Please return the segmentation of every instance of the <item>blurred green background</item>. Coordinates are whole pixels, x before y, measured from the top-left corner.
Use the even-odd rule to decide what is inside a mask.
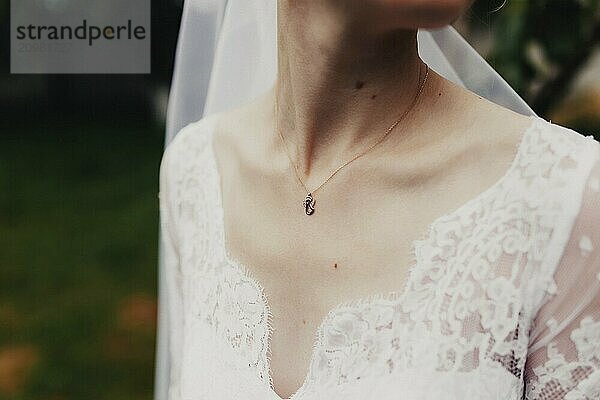
[[[0,2],[0,28],[2,32],[0,76],[0,298],[0,400],[50,400],[151,399],[153,391],[158,225],[158,168],[162,152],[166,103],[182,6],[181,1],[153,0],[152,53],[152,74],[135,76],[9,75],[9,1]],[[454,25],[543,117],[600,138],[600,8],[598,0],[508,0],[501,9],[502,0],[480,0]]]

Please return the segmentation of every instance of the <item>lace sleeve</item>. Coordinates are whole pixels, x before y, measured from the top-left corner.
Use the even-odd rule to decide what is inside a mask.
[[[178,243],[173,200],[174,190],[173,186],[174,182],[172,169],[172,146],[168,146],[163,155],[160,167],[159,195],[162,253],[165,272],[167,324],[169,377],[167,400],[179,400],[179,374],[181,362],[182,336],[183,327],[182,320],[181,277],[178,249]]]
[[[581,207],[574,223],[569,240],[554,275],[554,281],[547,290],[543,305],[537,312],[531,333],[525,372],[525,398],[529,400],[600,400],[600,162],[597,157],[594,165],[587,179],[582,198]]]

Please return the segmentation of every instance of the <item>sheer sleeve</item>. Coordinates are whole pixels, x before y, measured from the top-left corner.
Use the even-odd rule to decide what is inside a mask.
[[[596,161],[587,178],[583,191],[581,206],[573,226],[569,240],[554,275],[554,279],[547,292],[541,307],[536,314],[531,332],[525,371],[525,398],[531,400],[600,400],[600,162],[596,156]]]
[[[169,372],[167,389],[168,391],[167,400],[180,400],[179,385],[179,374],[181,362],[182,336],[183,327],[182,314],[181,275],[178,248],[178,239],[175,218],[173,197],[175,193],[173,186],[174,182],[172,167],[172,146],[168,146],[163,155],[160,167],[160,175],[159,192],[162,256],[164,268],[164,279],[166,299],[166,326]]]

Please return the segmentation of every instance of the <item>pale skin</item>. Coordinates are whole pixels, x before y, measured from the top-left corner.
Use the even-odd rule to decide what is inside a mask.
[[[306,186],[313,189],[328,177],[337,167],[378,140],[416,95],[419,60],[416,49],[416,28],[442,26],[450,23],[472,3],[466,0],[278,0],[279,72],[275,86],[255,101],[221,116],[213,144],[222,181],[226,242],[230,255],[246,266],[263,287],[271,310],[273,331],[270,344],[271,374],[276,394],[286,399],[302,385],[307,373],[316,331],[327,312],[342,302],[402,290],[413,261],[412,242],[426,234],[433,219],[453,211],[495,183],[503,175],[513,160],[517,145],[532,119],[501,108],[447,81],[432,71],[416,107],[381,144],[343,169],[315,193],[316,211],[307,217],[301,204],[306,194],[296,177],[275,126],[279,126]],[[273,113],[278,98],[277,114]]]

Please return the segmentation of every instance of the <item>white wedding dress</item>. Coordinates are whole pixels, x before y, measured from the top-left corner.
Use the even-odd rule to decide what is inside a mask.
[[[431,222],[427,235],[413,242],[415,257],[404,291],[351,300],[331,309],[316,331],[310,366],[302,386],[291,398],[298,400],[336,399],[425,400],[575,400],[600,399],[600,142],[536,117],[532,117],[530,127],[524,132],[511,166],[499,180],[468,202]],[[160,168],[160,205],[166,274],[170,370],[168,386],[168,400],[282,400],[273,390],[269,362],[271,313],[261,284],[252,278],[248,268],[230,256],[224,245],[224,228],[219,175],[212,143],[219,112],[184,127],[167,148]]]

